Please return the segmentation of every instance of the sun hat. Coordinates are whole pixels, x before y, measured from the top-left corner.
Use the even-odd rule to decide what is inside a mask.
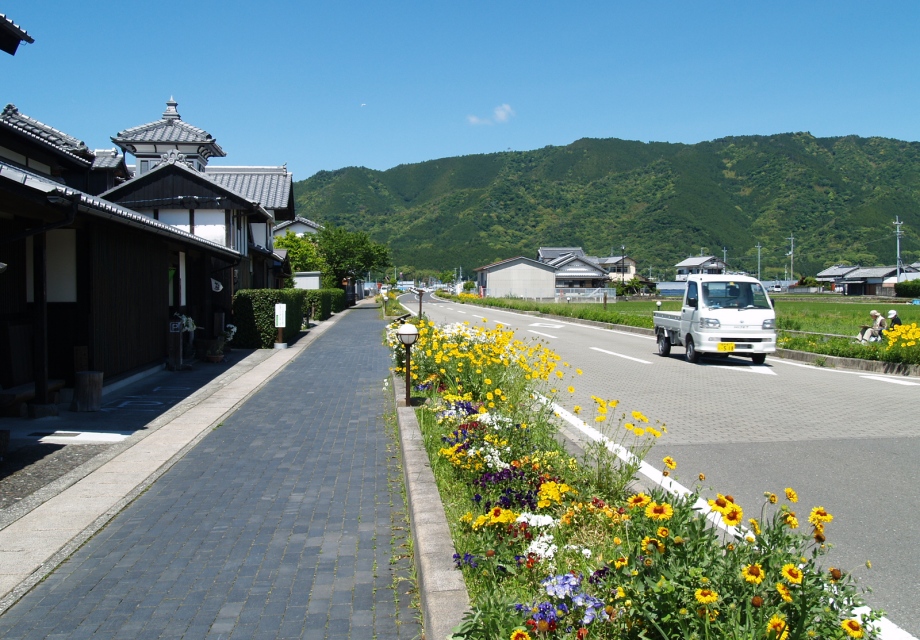
[[[887,317],[890,319],[895,317],[897,315],[897,311],[893,309],[891,310],[889,310]]]
[[[871,310],[870,312],[870,316],[875,317],[880,315],[878,311],[876,310]]]

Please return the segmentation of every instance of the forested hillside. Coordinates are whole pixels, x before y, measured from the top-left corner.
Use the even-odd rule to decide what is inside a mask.
[[[759,242],[764,279],[780,276],[789,262],[790,236],[795,238],[794,266],[797,275],[811,275],[828,265],[841,262],[866,265],[895,263],[895,216],[903,220],[902,257],[907,263],[920,260],[920,143],[878,138],[816,138],[807,133],[726,138],[697,144],[645,143],[612,139],[583,139],[564,147],[449,158],[401,166],[383,172],[357,167],[322,172],[295,184],[297,215],[369,233],[375,241],[387,243],[399,267],[444,270],[462,266],[465,272],[494,261],[519,255],[535,257],[538,246],[582,246],[589,255],[618,255],[623,245],[645,275],[668,277],[674,264],[691,255],[726,255],[730,268],[756,271]]]

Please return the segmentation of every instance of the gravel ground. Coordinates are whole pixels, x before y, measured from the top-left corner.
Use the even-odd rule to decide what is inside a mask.
[[[34,444],[6,452],[0,465],[0,511],[8,508],[88,461],[114,445],[107,444],[88,445]]]

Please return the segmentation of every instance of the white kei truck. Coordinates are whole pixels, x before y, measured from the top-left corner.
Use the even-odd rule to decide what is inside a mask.
[[[755,365],[764,363],[767,354],[776,351],[776,322],[774,308],[761,282],[753,277],[738,275],[711,275],[696,274],[687,276],[687,284],[681,310],[676,312],[656,311],[654,315],[654,328],[660,356],[669,356],[672,345],[685,346],[687,362],[697,363],[702,355],[735,356],[750,357]]]

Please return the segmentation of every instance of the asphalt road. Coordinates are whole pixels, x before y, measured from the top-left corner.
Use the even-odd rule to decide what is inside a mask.
[[[665,454],[677,460],[676,479],[689,488],[698,484],[698,473],[705,473],[704,494],[731,493],[749,516],[759,514],[765,490],[781,494],[786,486],[799,493],[798,515],[803,523],[813,506],[821,505],[835,517],[827,529],[828,539],[834,546],[826,561],[852,573],[873,592],[866,596],[871,607],[883,610],[889,620],[914,636],[920,637],[920,609],[913,597],[920,589],[920,490],[920,416],[920,379],[822,368],[770,357],[763,366],[738,357],[706,359],[696,366],[685,361],[680,346],[667,358],[658,357],[654,337],[466,305],[432,302],[426,297],[422,311],[435,322],[468,321],[493,327],[497,321],[514,330],[519,338],[541,339],[582,374],[560,385],[560,402],[567,408],[593,406],[590,395],[621,400],[620,410],[636,410],[667,425],[667,432],[647,459],[658,469]],[[417,313],[417,297],[407,296],[404,304]],[[570,384],[576,388],[573,395],[564,390]]]

